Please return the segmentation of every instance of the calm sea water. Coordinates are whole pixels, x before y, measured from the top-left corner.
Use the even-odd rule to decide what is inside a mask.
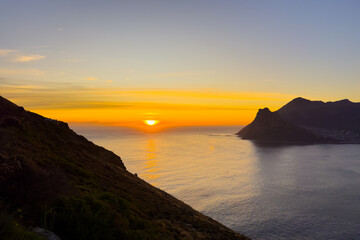
[[[250,141],[243,140],[233,135],[242,127],[225,127],[181,128],[159,133],[146,134],[127,129],[95,128],[72,126],[76,131],[96,143],[120,155],[129,171],[137,174],[143,179],[182,200],[197,210],[215,219],[234,230],[259,240],[276,239],[360,239],[360,145],[330,145],[276,146],[257,145]]]

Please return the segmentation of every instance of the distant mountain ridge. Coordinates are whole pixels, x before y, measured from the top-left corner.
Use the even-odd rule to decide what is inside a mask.
[[[268,108],[260,109],[254,121],[245,127],[236,134],[244,139],[269,142],[300,143],[360,143],[360,103],[354,103],[346,99],[333,102],[311,101],[300,97],[294,99],[273,113]]]
[[[0,96],[0,239],[40,239],[35,237],[25,237],[13,229],[20,224],[29,227],[40,227],[51,231],[63,239],[85,240],[148,239],[250,239],[233,231],[212,219],[196,211],[186,204],[163,191],[150,185],[135,175],[127,171],[120,157],[78,135],[63,122],[43,117],[37,114],[29,112]]]
[[[288,120],[297,125],[313,128],[322,128],[338,130],[360,130],[360,103],[354,103],[346,99],[333,102],[312,101],[302,98],[297,98],[280,108],[277,112],[286,120]]]

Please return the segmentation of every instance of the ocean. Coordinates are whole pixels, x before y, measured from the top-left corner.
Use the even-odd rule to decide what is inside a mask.
[[[95,143],[108,149],[120,156],[128,170],[153,185],[165,191],[232,229],[256,240],[291,239],[342,239],[346,240],[360,239],[360,145],[334,145],[330,144],[308,145],[260,145],[251,141],[243,140],[234,135],[242,127],[238,126],[214,127],[191,127],[175,128],[156,133],[145,133],[128,128],[98,127],[71,125],[74,130]]]

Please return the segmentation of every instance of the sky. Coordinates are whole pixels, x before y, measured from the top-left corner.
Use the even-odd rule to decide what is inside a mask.
[[[199,125],[244,125],[251,121],[259,108],[267,107],[275,111],[293,98],[300,96],[313,100],[333,101],[347,98],[355,102],[360,102],[360,13],[360,1],[340,0],[281,0],[167,1],[99,1],[90,0],[76,1],[0,0],[0,95],[30,110],[45,116],[73,123],[128,126],[142,125],[144,119],[155,119],[164,126]]]

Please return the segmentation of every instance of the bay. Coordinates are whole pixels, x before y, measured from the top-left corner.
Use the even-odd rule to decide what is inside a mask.
[[[153,185],[171,194],[201,212],[213,218],[234,230],[255,239],[267,240],[276,239],[360,239],[360,145],[333,145],[329,144],[311,145],[261,145],[238,138],[234,134],[242,127],[238,126],[208,127],[191,127],[175,128],[155,133],[145,133],[132,129],[116,127],[94,127],[73,125],[73,129],[95,143],[108,149],[120,156],[128,170]]]

